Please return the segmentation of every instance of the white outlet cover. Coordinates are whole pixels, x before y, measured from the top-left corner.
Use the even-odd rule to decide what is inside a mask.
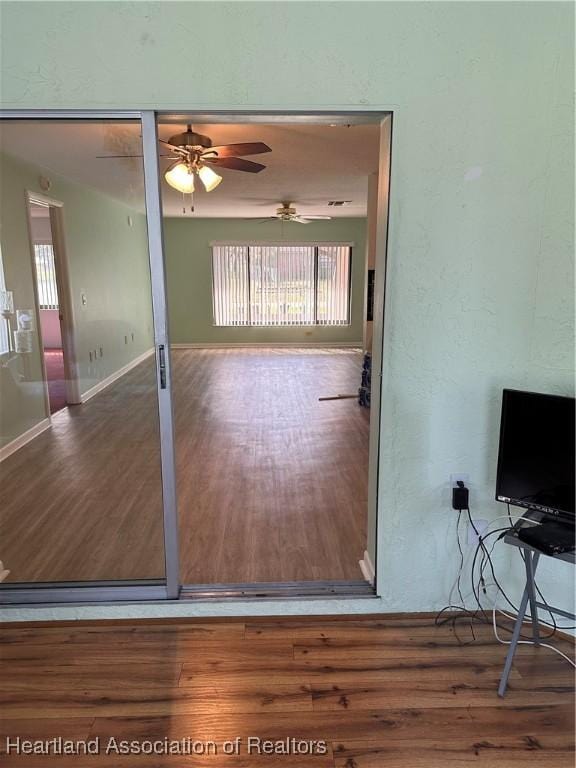
[[[481,537],[483,535],[489,525],[489,521],[485,519],[474,519],[474,525]],[[468,527],[468,545],[472,546],[476,546],[478,543],[478,536],[477,536],[473,526],[469,522]]]

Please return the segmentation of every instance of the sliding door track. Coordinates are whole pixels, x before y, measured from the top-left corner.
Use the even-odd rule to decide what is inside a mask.
[[[375,591],[372,585],[361,579],[351,581],[312,581],[290,582],[267,582],[255,583],[182,585],[179,600],[221,600],[228,599],[243,600],[252,599],[256,600],[269,599],[344,598],[375,597]]]

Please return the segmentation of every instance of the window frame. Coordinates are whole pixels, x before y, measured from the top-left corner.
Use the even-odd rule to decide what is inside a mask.
[[[354,243],[338,241],[315,242],[297,241],[264,242],[252,241],[230,241],[222,242],[216,241],[210,243],[211,253],[212,325],[216,328],[309,328],[313,327],[340,328],[350,327],[352,323],[352,263]],[[251,299],[251,267],[250,252],[252,248],[269,248],[272,247],[305,248],[313,248],[313,322],[281,323],[274,323],[268,324],[252,322],[251,313],[252,304]],[[247,271],[248,321],[244,323],[217,323],[215,307],[215,272],[214,265],[215,249],[224,246],[241,247],[246,248]],[[347,248],[348,273],[347,277],[346,322],[323,322],[318,320],[318,277],[319,251],[321,247]]]

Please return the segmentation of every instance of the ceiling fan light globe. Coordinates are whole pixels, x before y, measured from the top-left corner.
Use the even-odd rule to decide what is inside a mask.
[[[198,170],[198,174],[207,192],[209,192],[216,188],[222,181],[222,177],[219,175],[208,166],[202,165]]]
[[[169,168],[165,174],[165,179],[170,186],[179,191],[185,194],[191,194],[194,190],[194,174],[191,168],[189,168],[184,162],[178,162]]]

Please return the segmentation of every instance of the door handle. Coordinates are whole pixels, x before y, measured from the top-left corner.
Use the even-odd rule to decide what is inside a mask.
[[[166,389],[167,384],[166,375],[166,366],[165,345],[162,344],[158,346],[158,361],[159,369],[160,389]]]

